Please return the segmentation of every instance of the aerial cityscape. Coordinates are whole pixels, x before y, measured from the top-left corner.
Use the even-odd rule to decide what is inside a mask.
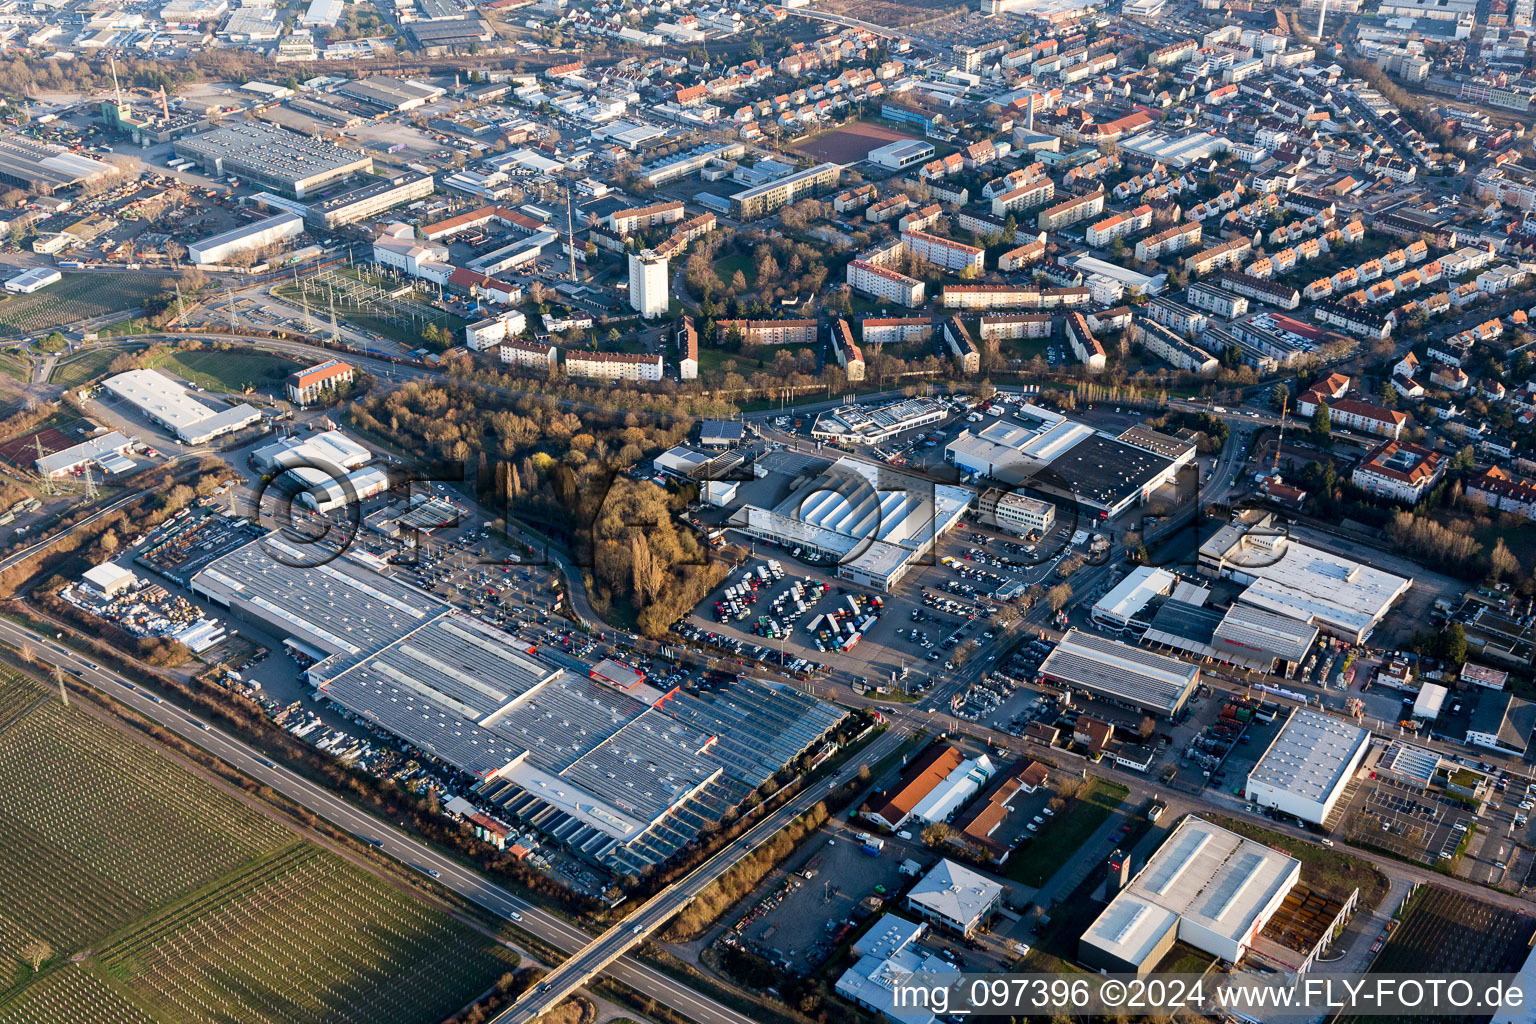
[[[1536,299],[1536,0],[739,0],[698,6],[625,0],[53,0],[0,10],[0,1024],[960,1024],[967,1017],[1104,1022],[1536,1022]]]

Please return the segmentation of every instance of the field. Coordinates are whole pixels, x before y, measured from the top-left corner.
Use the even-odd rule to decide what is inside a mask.
[[[895,3],[884,0],[825,0],[817,5],[818,10],[885,26],[908,26],[932,20],[946,15],[956,10],[956,5],[946,0],[909,0],[903,3]]]
[[[736,271],[742,271],[748,291],[755,287],[756,271],[750,253],[736,252],[722,257],[714,262],[714,271],[723,288],[728,287]]]
[[[1454,976],[1475,973],[1510,974],[1518,971],[1527,956],[1536,927],[1536,918],[1509,910],[1436,886],[1419,886],[1410,898],[1395,929],[1371,966],[1369,974],[1430,974]],[[1488,1020],[1487,1013],[1479,1016],[1397,1016],[1392,1019],[1400,1024],[1415,1022],[1446,1024]],[[1340,1017],[1339,1024],[1364,1024],[1385,1019],[1380,1017]]]
[[[138,307],[165,287],[166,278],[156,275],[74,273],[65,275],[60,282],[35,293],[8,297],[0,301],[0,335],[18,337],[52,330],[64,325]]]
[[[76,428],[89,426],[84,419],[70,413],[51,417],[36,429],[0,443],[0,458],[17,466],[30,467],[38,457],[39,445],[44,455],[63,450],[83,440],[85,435],[79,434]]]
[[[221,1020],[234,1009],[244,1024],[295,1024],[299,1022],[365,1024],[380,1021],[435,1021],[454,1013],[517,963],[510,951],[503,957],[484,937],[344,861],[306,844],[157,917],[97,955],[107,976],[124,982],[149,1002],[193,1020]],[[338,917],[345,917],[345,934],[367,939],[337,943]],[[329,913],[294,911],[303,906],[332,908]],[[413,1006],[409,1013],[399,1003],[407,993]],[[240,965],[240,977],[231,977],[230,965]]]
[[[817,347],[806,343],[774,346],[763,346],[756,349],[753,357],[745,357],[740,353],[718,348],[701,347],[699,353],[699,371],[701,375],[713,374],[720,371],[725,363],[735,361],[737,373],[747,376],[771,364],[780,351],[787,352],[797,357],[806,352],[814,353]]]
[[[99,348],[88,350],[56,363],[49,379],[50,383],[58,384],[68,388],[78,387],[106,373],[108,367],[124,351],[119,348]]]
[[[912,136],[885,125],[864,121],[856,121],[813,135],[795,145],[796,150],[819,159],[842,163],[852,163],[865,159],[870,151],[896,141],[913,140]]]
[[[0,1024],[87,1019],[115,1024],[189,1024],[220,1021],[411,1024],[440,1020],[472,1000],[517,963],[514,955],[489,938],[313,843],[158,752],[32,682],[0,675]],[[42,970],[33,972],[32,950],[41,950]]]
[[[1064,864],[1064,856],[1079,849],[1129,794],[1127,787],[1096,777],[1090,777],[1082,793],[1069,804],[1049,827],[1010,858],[1008,872],[1010,878],[1036,888],[1044,884]]]
[[[290,373],[301,368],[298,363],[282,357],[255,351],[223,351],[210,349],[169,353],[154,360],[152,366],[214,392],[241,393],[249,386],[258,388],[278,383]]]
[[[1505,909],[1431,884],[1420,888],[1414,893],[1400,922],[1372,966],[1373,973],[1507,973],[1519,970],[1536,929],[1536,918]]]

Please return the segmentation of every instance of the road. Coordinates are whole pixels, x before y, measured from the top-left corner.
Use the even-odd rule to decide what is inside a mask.
[[[674,889],[688,887],[689,897],[672,897],[672,889],[645,905],[641,912],[594,941],[589,933],[517,896],[373,814],[347,803],[325,788],[273,762],[237,738],[150,694],[122,675],[65,648],[53,638],[0,619],[0,640],[17,648],[28,642],[41,662],[56,665],[182,739],[201,748],[334,825],[375,844],[379,851],[415,869],[434,872],[435,880],[560,950],[586,952],[605,939],[619,948],[596,969],[702,1024],[758,1024],[751,1018],[626,955],[629,948],[671,916],[692,895],[797,813],[824,795],[835,781],[843,780],[858,769],[851,764],[834,779],[818,784],[721,852]],[[892,729],[868,746],[859,763],[878,759],[906,737]],[[632,932],[638,918],[645,924],[642,934]],[[599,953],[615,948],[605,944]]]
[[[649,900],[640,909],[574,954],[534,989],[493,1019],[492,1024],[525,1024],[537,1018],[637,944],[645,940],[730,867],[786,826],[789,822],[857,773],[857,766],[850,764],[834,775],[805,790],[752,829],[743,834],[689,874]],[[872,763],[896,749],[907,738],[905,731],[890,729],[870,744],[861,757],[861,763]]]

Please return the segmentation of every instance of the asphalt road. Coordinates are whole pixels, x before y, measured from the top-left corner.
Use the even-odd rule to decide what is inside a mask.
[[[55,664],[181,738],[205,750],[338,827],[377,844],[378,850],[417,870],[434,873],[435,880],[559,949],[585,952],[595,945],[591,934],[517,896],[420,841],[407,836],[385,820],[345,802],[321,786],[273,762],[238,739],[138,687],[123,676],[63,647],[55,639],[0,619],[0,639],[17,647],[29,641],[41,662]],[[644,935],[632,933],[637,914],[601,938],[628,940],[603,962],[607,974],[701,1024],[754,1024],[758,1022],[625,954]],[[690,885],[692,894],[786,821],[788,817],[821,798],[833,783],[831,779],[813,788],[698,869],[719,868],[694,886],[694,875],[679,886]],[[669,918],[686,900],[680,893],[664,902],[652,901],[642,909],[645,935]],[[877,758],[905,737],[893,729],[867,748],[866,758]],[[837,776],[842,779],[857,769],[851,766]],[[589,970],[582,974],[583,981],[597,971]],[[598,953],[614,948],[604,944]]]
[[[492,1024],[524,1024],[537,1018],[635,945],[647,938],[728,869],[857,772],[857,765],[850,764],[834,775],[805,790],[752,829],[743,834],[689,874],[649,900],[646,904],[572,956],[534,989],[494,1019]],[[861,755],[861,763],[873,763],[898,747],[906,738],[906,732],[892,728],[872,742]]]

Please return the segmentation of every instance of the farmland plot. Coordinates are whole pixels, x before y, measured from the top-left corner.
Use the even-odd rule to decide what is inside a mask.
[[[63,707],[55,698],[37,706],[0,735],[0,948],[18,949],[17,938],[42,939],[59,951],[75,949],[244,863],[296,841],[294,834],[201,781],[147,747],[129,743],[105,725]]]
[[[245,1024],[385,1024],[441,1020],[484,991],[500,974],[515,968],[517,958],[485,937],[393,889],[337,857],[307,845],[163,916],[101,953],[104,969],[165,1010],[166,1019],[205,1023],[239,1018]]]
[[[34,1024],[91,1020],[105,1024],[347,1024],[428,1024],[443,1019],[482,993],[518,963],[497,941],[310,842],[141,741],[119,731],[29,680],[0,672],[0,1024]],[[48,945],[40,972],[24,961],[40,942]]]
[[[1417,891],[1407,911],[1371,969],[1379,973],[1501,973],[1519,970],[1536,929],[1536,919],[1434,885]]]
[[[141,307],[146,301],[168,286],[168,279],[159,275],[69,273],[58,283],[31,294],[8,297],[0,301],[0,336],[17,337],[47,332],[63,325]]]

